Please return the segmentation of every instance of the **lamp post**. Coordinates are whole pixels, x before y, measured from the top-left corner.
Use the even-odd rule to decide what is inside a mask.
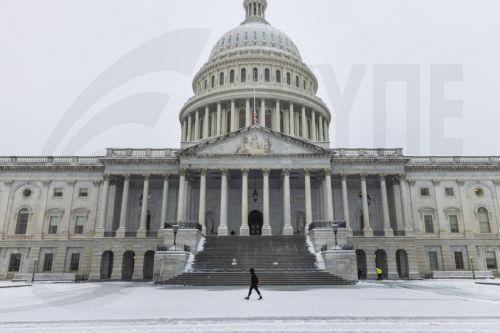
[[[339,225],[337,221],[333,221],[332,227],[334,234],[335,243],[334,244],[334,250],[338,250],[338,240],[337,236]]]
[[[38,260],[35,259],[34,264],[33,272],[32,274],[31,283],[33,283],[35,279],[35,275],[37,270]]]
[[[174,242],[174,251],[177,251],[176,246],[176,239],[179,228],[179,226],[177,223],[173,225]]]
[[[472,258],[471,259],[469,255],[470,268],[471,267],[472,272],[473,276],[473,280],[476,280],[475,271],[473,263]]]

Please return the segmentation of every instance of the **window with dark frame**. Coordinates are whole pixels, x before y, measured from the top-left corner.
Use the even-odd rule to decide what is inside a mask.
[[[27,227],[30,213],[28,209],[21,209],[18,214],[15,233],[17,235],[25,235],[27,231]]]
[[[420,196],[423,197],[430,197],[430,189],[426,187],[422,187],[424,188],[420,188]]]
[[[79,191],[78,197],[81,198],[88,198],[88,194],[89,194],[88,188],[80,188]]]
[[[451,233],[459,233],[458,215],[448,215],[448,219],[450,227],[450,229]]]
[[[429,254],[428,255],[430,268],[432,271],[437,270],[439,270],[438,256],[436,251],[431,251],[427,253]]]
[[[433,215],[424,215],[425,232],[428,233],[434,233],[433,219]]]
[[[448,197],[453,197],[455,196],[454,192],[454,188],[445,188],[445,196]]]
[[[463,253],[459,251],[455,251],[457,252],[454,252],[455,265],[457,270],[464,270],[465,268],[463,256]]]
[[[80,258],[80,253],[73,253],[71,254],[70,263],[70,272],[78,272],[79,268]]]
[[[43,272],[50,272],[52,271],[53,257],[54,257],[53,253],[45,253],[44,255],[44,259],[42,268]]]
[[[48,234],[51,235],[56,235],[57,233],[58,227],[60,220],[60,216],[56,215],[52,216],[50,216],[49,221],[49,225]]]
[[[486,263],[487,269],[496,270],[498,269],[496,254],[494,251],[486,251],[485,254]]]
[[[74,233],[77,235],[82,235],[84,230],[85,220],[86,222],[86,217],[82,215],[78,216],[77,216],[75,220],[75,228]]]
[[[55,188],[53,192],[53,198],[62,198],[63,196],[63,189],[61,188]]]
[[[19,272],[21,263],[22,254],[20,253],[14,253],[10,254],[8,270],[8,272]]]

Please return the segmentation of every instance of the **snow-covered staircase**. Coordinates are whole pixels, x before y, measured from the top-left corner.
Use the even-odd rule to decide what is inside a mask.
[[[196,255],[191,272],[183,274],[163,283],[170,285],[210,286],[219,285],[247,285],[249,281],[249,269],[254,268],[259,276],[263,285],[345,285],[351,283],[317,268],[316,258],[308,249],[304,236],[240,237],[208,237],[203,251]]]

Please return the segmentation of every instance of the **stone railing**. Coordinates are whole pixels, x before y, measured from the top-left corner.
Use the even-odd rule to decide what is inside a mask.
[[[337,149],[331,149],[332,153],[338,157],[357,158],[364,158],[397,157],[403,157],[403,149],[398,148],[396,149],[368,149],[362,148],[358,149],[344,148],[339,148]]]
[[[175,157],[177,150],[173,149],[106,149],[106,157],[121,158],[171,158]]]
[[[22,156],[4,157],[0,156],[0,165],[95,165],[99,163],[99,157],[91,157],[93,156],[81,157],[76,156],[70,157],[62,156],[56,157],[48,156],[44,157],[38,156]]]
[[[500,156],[423,156],[419,157],[410,157],[410,166],[431,165],[500,165]]]

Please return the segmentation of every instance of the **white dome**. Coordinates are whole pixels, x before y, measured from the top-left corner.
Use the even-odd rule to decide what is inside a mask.
[[[300,62],[303,62],[297,47],[289,37],[282,31],[271,26],[270,24],[262,22],[246,22],[222,36],[212,50],[209,62],[224,54],[245,49],[256,49],[263,50],[268,49],[271,51],[279,52],[289,56]]]

